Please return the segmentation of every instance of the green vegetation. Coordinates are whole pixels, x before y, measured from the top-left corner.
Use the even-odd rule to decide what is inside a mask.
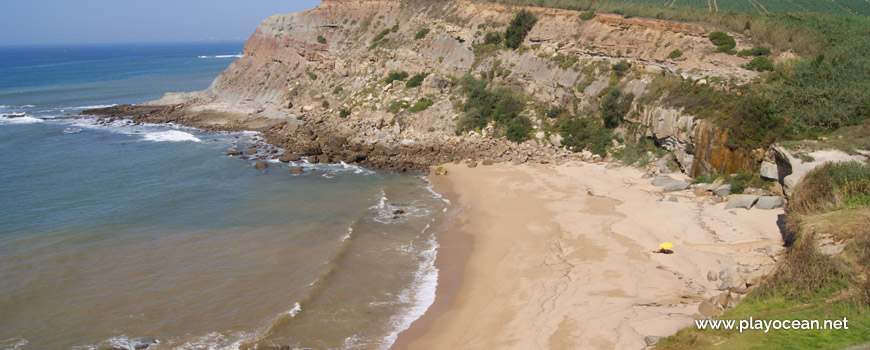
[[[631,67],[630,63],[624,60],[620,60],[619,62],[611,66],[613,77],[612,81],[617,82],[623,78],[627,73]]]
[[[630,93],[624,94],[617,87],[607,87],[599,93],[599,113],[606,127],[611,128],[617,127],[621,122],[630,109],[634,95]]]
[[[583,20],[590,20],[594,18],[595,16],[595,12],[593,11],[585,11],[580,14],[580,18]]]
[[[718,1],[715,7],[703,0],[683,1],[677,1],[672,3],[656,0],[616,0],[609,3],[599,0],[565,0],[521,1],[509,0],[500,2],[510,4],[537,4],[534,6],[543,6],[578,9],[597,8],[601,12],[610,12],[615,13],[619,10],[627,15],[638,15],[631,11],[631,6],[641,6],[650,11],[695,11],[708,14],[724,16],[738,14],[751,14],[755,15],[812,12],[840,15],[857,15],[866,16],[870,15],[870,4],[859,0],[828,1],[808,0],[761,0],[757,2],[739,1]]]
[[[573,118],[567,118],[559,124],[558,129],[560,134],[563,138],[562,143],[571,150],[577,152],[581,151],[585,148],[591,152],[605,157],[608,147],[612,146],[612,136],[610,131],[596,118],[571,117]]]
[[[773,71],[775,67],[772,59],[765,57],[757,57],[752,59],[749,63],[742,66],[744,68],[750,70],[754,70],[759,72],[768,71]]]
[[[731,193],[742,194],[745,189],[750,187],[757,188],[766,189],[770,187],[770,182],[764,181],[758,176],[744,172],[739,172],[736,174],[727,175],[719,174],[712,175],[704,174],[698,176],[693,179],[693,183],[697,184],[700,183],[711,183],[717,179],[723,178],[725,184],[731,185]]]
[[[349,116],[351,113],[349,110],[345,109],[341,109],[339,113],[339,117],[341,118],[345,118]]]
[[[396,24],[389,30],[394,33],[398,31],[399,29],[399,24]]]
[[[400,72],[393,71],[388,74],[384,81],[385,84],[389,84],[395,81],[404,81],[408,78],[409,74],[408,73],[404,71]]]
[[[719,31],[715,31],[710,33],[709,37],[711,41],[717,48],[716,52],[725,52],[730,53],[736,47],[736,43],[735,39],[726,33]]]
[[[484,44],[490,44],[495,45],[497,46],[501,44],[503,40],[503,36],[501,33],[497,32],[487,32],[485,35],[484,40]]]
[[[428,28],[422,28],[415,34],[414,38],[415,40],[419,40],[425,38],[428,34],[430,31],[430,29]]]
[[[510,23],[506,30],[504,38],[506,47],[516,50],[523,42],[529,31],[533,28],[537,21],[537,18],[530,12],[525,10],[521,10]]]
[[[342,86],[337,86],[333,89],[332,93],[335,95],[336,95],[340,94],[343,90]]]
[[[404,109],[407,109],[409,106],[408,102],[401,100],[396,100],[398,101],[394,101],[388,106],[387,111],[394,114]]]
[[[430,74],[428,73],[419,73],[410,78],[406,83],[406,88],[413,88],[421,86],[424,79]]]
[[[573,55],[566,55],[559,53],[551,58],[552,61],[556,62],[559,67],[563,69],[568,69],[574,66],[579,60],[579,56]]]
[[[388,29],[384,29],[375,36],[372,41],[374,43],[376,43],[380,41],[387,35],[391,33],[391,29],[387,28]]]
[[[531,121],[527,117],[519,115],[525,108],[525,97],[515,93],[509,89],[501,87],[491,88],[486,78],[477,79],[467,73],[460,81],[461,91],[466,94],[467,100],[461,107],[463,113],[457,124],[457,132],[459,133],[471,130],[482,130],[489,122],[494,121],[496,126],[506,131],[506,135],[509,140],[516,142],[521,142],[529,139],[532,129]]]
[[[673,59],[681,57],[683,54],[682,50],[676,49],[669,53],[668,57],[669,59]]]
[[[317,40],[318,43],[322,44],[326,44],[327,42],[326,38],[321,35],[318,35]]]
[[[426,98],[422,98],[419,100],[413,105],[408,109],[409,112],[414,113],[422,111],[428,108],[434,104],[434,103],[435,102],[430,99]]]
[[[770,48],[765,46],[756,46],[751,49],[745,49],[738,52],[738,57],[757,56],[768,56],[771,52]]]
[[[789,204],[792,210],[802,213],[815,213],[848,208],[870,207],[870,165],[853,162],[846,163],[826,164],[807,174],[800,184],[801,191],[797,191]]]
[[[648,165],[650,161],[649,152],[660,158],[664,153],[664,149],[657,147],[652,139],[640,135],[635,139],[624,141],[624,148],[616,152],[615,157],[621,161],[624,165],[634,165],[636,164],[641,167]]]
[[[311,80],[315,80],[319,77],[316,74],[307,70],[306,69],[306,73]]]

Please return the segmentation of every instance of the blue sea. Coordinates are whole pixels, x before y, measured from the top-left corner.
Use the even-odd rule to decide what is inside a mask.
[[[270,148],[256,132],[208,133],[179,125],[139,125],[121,120],[104,126],[93,117],[78,115],[85,108],[158,100],[167,91],[204,90],[218,74],[242,54],[243,42],[127,44],[67,46],[0,47],[0,314],[0,349],[199,349],[242,349],[284,346],[322,349],[383,349],[428,308],[434,298],[437,279],[434,224],[448,204],[419,176],[390,174],[342,164],[272,163],[266,170],[256,170],[250,161],[224,155],[228,149]],[[303,175],[291,175],[289,168],[303,166]]]

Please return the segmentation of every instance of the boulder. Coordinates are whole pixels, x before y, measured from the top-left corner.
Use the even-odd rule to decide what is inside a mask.
[[[707,276],[708,281],[717,281],[718,279],[718,274],[714,271],[710,270],[712,271],[708,271]]]
[[[329,156],[325,154],[321,154],[316,157],[318,162],[321,163],[329,163],[330,161],[330,160]]]
[[[438,167],[435,171],[435,175],[447,175],[447,170],[442,167]]]
[[[157,344],[157,340],[154,338],[143,338],[138,340],[136,344],[134,345],[134,349],[137,350],[147,349],[152,345]]]
[[[709,191],[713,191],[717,189],[725,184],[725,179],[723,178],[718,178],[711,183],[710,183],[702,185],[705,189]]]
[[[784,204],[784,198],[780,196],[760,196],[755,206],[756,209],[770,210],[782,207]]]
[[[760,175],[763,179],[771,181],[778,181],[778,169],[776,164],[772,162],[768,161],[763,161],[761,165],[760,171]]]
[[[668,199],[668,201],[673,202],[678,202],[678,201],[677,197],[673,196],[670,196]]]
[[[252,148],[253,149],[249,149],[244,152],[245,155],[253,155],[257,153],[257,150]]]
[[[290,174],[294,175],[298,175],[303,173],[303,168],[301,167],[295,167],[290,169]]]
[[[718,275],[719,279],[724,281],[727,278],[731,275],[738,272],[739,267],[737,265],[733,265],[720,271]]]
[[[819,249],[822,254],[830,256],[837,255],[841,254],[844,251],[845,245],[843,242],[839,242],[832,239],[828,237],[819,240],[818,245],[819,243]]]
[[[696,197],[704,197],[709,195],[709,192],[701,186],[696,186],[695,188],[694,186],[693,192]]]
[[[731,301],[731,295],[729,291],[724,291],[714,298],[714,304],[718,305],[723,308],[727,307],[729,301]]]
[[[488,159],[482,161],[482,165],[487,166],[493,165],[493,161]]]
[[[733,273],[723,279],[723,281],[718,288],[718,289],[723,291],[728,290],[732,291],[736,293],[740,293],[745,292],[746,286],[746,282],[740,273]]]
[[[704,299],[700,304],[698,310],[701,315],[709,317],[713,317],[717,316],[722,313],[721,309],[709,301]]]
[[[730,197],[726,205],[725,209],[744,208],[748,210],[758,201],[759,196],[753,195],[736,195],[731,197]]]
[[[649,346],[655,345],[660,341],[660,337],[654,336],[647,336],[643,338],[645,339],[644,340],[648,347]]]
[[[732,188],[730,184],[724,184],[726,185],[722,185],[717,188],[713,190],[714,195],[715,195],[719,197],[726,197],[731,194],[731,190]]]
[[[265,169],[269,166],[267,162],[263,161],[259,161],[254,164],[255,169]]]
[[[299,155],[295,153],[285,152],[278,157],[278,160],[284,163],[288,163],[292,161],[297,161],[301,158],[300,157]]]
[[[237,150],[228,150],[226,153],[226,155],[231,156],[239,156],[243,153],[241,151]]]
[[[467,164],[468,169],[469,168],[474,168],[478,166],[477,162],[471,162]]]

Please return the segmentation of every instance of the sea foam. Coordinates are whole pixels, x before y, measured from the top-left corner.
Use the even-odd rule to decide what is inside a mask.
[[[19,116],[20,114],[11,114],[16,117],[0,117],[0,125],[28,124],[39,123],[45,122],[41,119],[27,116]]]
[[[198,56],[198,58],[203,59],[208,59],[215,58],[219,59],[224,58],[239,58],[243,57],[243,54],[234,54],[232,55],[224,55],[204,56]]]
[[[168,130],[170,131],[155,132],[149,133],[144,135],[144,140],[152,141],[157,142],[185,142],[183,141],[201,142],[201,140],[195,136],[189,133],[181,131],[175,130]]]

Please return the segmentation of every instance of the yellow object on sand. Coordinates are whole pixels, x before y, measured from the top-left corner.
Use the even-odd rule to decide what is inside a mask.
[[[659,247],[661,248],[659,249],[664,249],[669,250],[674,248],[674,244],[670,242],[663,242],[665,243],[661,243]]]

